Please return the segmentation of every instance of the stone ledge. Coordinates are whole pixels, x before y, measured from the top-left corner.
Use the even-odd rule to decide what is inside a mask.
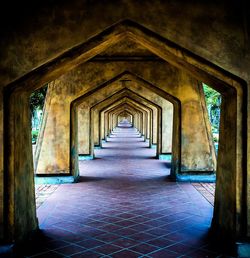
[[[79,154],[78,159],[80,161],[89,160],[93,160],[94,158],[94,156],[93,155],[89,155]]]
[[[250,257],[250,243],[237,243],[237,250],[238,256],[236,257],[242,258],[246,258]]]
[[[169,154],[167,153],[165,154],[159,154],[158,158],[160,159],[158,160],[165,160],[171,162],[172,156],[170,152]]]
[[[157,144],[152,144],[151,147],[152,149],[156,149],[157,148]]]
[[[191,170],[190,172],[191,173],[190,175],[186,174],[180,175],[182,174],[179,174],[175,175],[175,180],[181,182],[203,182],[212,183],[216,182],[216,175],[214,174],[203,174],[205,175],[197,174],[192,174]]]
[[[35,184],[59,184],[74,183],[78,181],[79,176],[47,176],[35,176]]]

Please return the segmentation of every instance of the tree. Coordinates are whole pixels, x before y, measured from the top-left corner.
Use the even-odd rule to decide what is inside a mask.
[[[213,89],[207,85],[203,83],[203,88],[208,111],[209,118],[212,126],[212,128],[214,131],[218,131],[219,130],[220,118],[220,114],[221,98],[221,94]]]
[[[33,118],[36,110],[42,110],[43,108],[46,95],[47,89],[47,85],[33,92],[30,97],[30,110]]]

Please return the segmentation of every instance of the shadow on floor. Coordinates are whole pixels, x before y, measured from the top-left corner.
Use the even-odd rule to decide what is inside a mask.
[[[107,180],[107,178],[101,177],[96,177],[84,176],[80,176],[78,180],[78,182],[95,182],[100,181]]]
[[[199,242],[194,240],[189,242],[189,245],[182,243],[174,244],[165,240],[165,246],[160,242],[155,241],[154,244],[146,244],[145,242],[141,245],[137,245],[134,248],[129,245],[129,241],[127,242],[128,246],[121,246],[126,243],[126,239],[123,239],[123,244],[112,244],[107,240],[103,242],[100,242],[98,236],[91,235],[93,237],[81,235],[71,236],[61,235],[56,231],[48,229],[46,230],[40,230],[35,234],[26,242],[16,246],[13,251],[13,253],[8,252],[1,256],[3,258],[12,258],[33,257],[33,255],[38,254],[37,258],[46,257],[46,258],[59,257],[84,257],[88,258],[95,257],[141,257],[140,253],[129,251],[130,250],[136,250],[141,251],[140,247],[148,250],[152,249],[152,254],[144,257],[184,257],[190,258],[205,257],[209,258],[218,257],[222,258],[225,257],[236,257],[236,250],[235,246],[230,245],[222,240],[219,241],[214,239],[212,234],[210,235],[209,231],[205,231],[201,234],[199,234]],[[192,234],[195,240],[196,231],[185,231],[184,234]],[[206,247],[201,248],[197,248],[202,242],[207,243]],[[97,254],[96,250],[101,251],[101,253]],[[187,255],[182,256],[181,253],[185,253]],[[175,236],[177,242],[178,235]],[[106,256],[103,254],[108,254],[111,256]],[[192,242],[193,247],[190,246]],[[124,254],[128,256],[123,256]]]

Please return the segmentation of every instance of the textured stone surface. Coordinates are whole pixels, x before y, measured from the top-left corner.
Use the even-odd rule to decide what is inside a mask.
[[[1,37],[0,41],[1,51],[1,72],[0,78],[1,90],[4,86],[10,90],[9,82],[13,82],[12,86],[20,87],[20,94],[8,96],[11,92],[5,92],[0,101],[5,101],[4,112],[0,112],[0,122],[5,118],[4,129],[1,123],[0,132],[0,147],[5,140],[4,152],[0,153],[4,162],[0,163],[2,172],[4,166],[5,180],[1,182],[4,188],[6,198],[2,200],[7,211],[5,219],[13,218],[14,226],[7,220],[3,224],[12,227],[7,233],[22,229],[25,235],[29,227],[25,228],[26,219],[33,222],[35,218],[34,207],[34,191],[31,177],[33,173],[31,154],[31,149],[28,142],[28,133],[31,127],[27,121],[28,113],[28,103],[23,103],[22,94],[54,80],[66,72],[119,42],[122,38],[132,39],[145,47],[156,55],[176,66],[191,73],[197,79],[212,85],[216,89],[220,90],[223,95],[221,136],[218,160],[215,214],[214,220],[219,227],[225,231],[225,235],[245,235],[246,220],[250,226],[249,185],[249,174],[250,163],[248,159],[249,155],[249,132],[247,125],[249,121],[249,91],[245,88],[250,81],[249,72],[250,63],[249,46],[249,9],[245,7],[245,2],[227,1],[184,2],[180,0],[174,1],[144,1],[142,6],[141,2],[128,1],[106,2],[100,1],[94,2],[73,0],[69,2],[45,1],[38,4],[25,2],[15,3],[9,0],[6,7],[1,8]],[[114,27],[93,40],[73,49],[72,47],[84,42],[113,24],[128,18],[136,22]],[[142,27],[134,24],[140,24],[151,30],[151,32]],[[60,56],[60,54],[68,50],[67,54]],[[156,68],[153,77],[157,78]],[[8,110],[15,113],[9,116]],[[27,215],[25,211],[33,211]],[[13,199],[12,194],[18,197]],[[16,78],[22,78],[15,82]],[[15,210],[14,214],[9,211]]]
[[[102,97],[111,95],[114,90],[122,88],[121,82],[113,76],[117,76],[126,70],[132,71],[139,75],[144,76],[150,83],[154,82],[156,86],[180,100],[182,104],[181,118],[182,128],[182,151],[181,159],[182,165],[181,169],[183,172],[194,171],[211,171],[215,170],[216,165],[214,149],[212,147],[211,138],[208,137],[209,133],[206,124],[201,101],[202,96],[200,94],[197,81],[185,73],[165,63],[153,62],[140,63],[136,62],[102,63],[90,62],[67,74],[58,79],[52,86],[54,90],[50,91],[55,105],[51,104],[48,108],[50,110],[43,141],[41,141],[41,152],[39,157],[37,173],[68,173],[69,169],[69,152],[70,146],[69,132],[70,116],[69,118],[70,101],[82,95],[89,96],[88,92],[97,89],[103,85]],[[126,87],[162,106],[162,97],[150,92],[142,83],[136,81],[135,77],[124,76],[133,82],[127,83]],[[169,115],[165,114],[162,119],[162,140],[164,143],[163,153],[168,153],[170,148],[171,139],[165,136],[172,127],[171,121],[167,120]],[[88,122],[86,119],[86,130],[80,134],[82,139],[81,145],[84,149],[82,153],[88,154],[89,149]],[[82,109],[84,116],[89,116],[88,112]],[[64,96],[68,96],[67,101],[64,101]],[[45,151],[50,148],[50,155]],[[98,100],[89,98],[92,102]],[[191,119],[193,123],[191,128],[190,124]],[[159,68],[155,71],[155,65]],[[83,122],[81,120],[80,127]],[[111,85],[108,84],[109,80]]]
[[[35,185],[36,201],[36,208],[38,209],[46,200],[59,186],[60,185],[51,185],[43,184],[41,185]]]
[[[247,17],[247,9],[237,2],[217,1],[210,1],[205,3],[195,2],[191,4],[183,1],[158,1],[154,4],[150,1],[145,1],[142,5],[131,0],[127,1],[107,2],[103,4],[100,0],[93,5],[87,1],[74,0],[69,3],[52,3],[47,1],[39,6],[23,3],[17,6],[17,11],[13,13],[13,5],[7,13],[3,7],[3,17],[9,17],[11,31],[5,26],[5,32],[1,38],[2,59],[1,70],[6,71],[0,81],[4,85],[51,59],[60,53],[84,41],[118,21],[129,18],[149,28],[162,36],[175,42],[209,60],[240,76],[247,76],[247,71],[243,68],[249,66],[249,52],[247,52],[247,30],[243,30],[242,17]],[[148,15],[141,15],[142,8],[146,11]],[[11,69],[9,64],[14,64]],[[20,57],[17,62],[16,56]]]

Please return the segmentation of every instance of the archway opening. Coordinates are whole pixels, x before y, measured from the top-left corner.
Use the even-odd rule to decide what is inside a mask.
[[[31,187],[27,186],[30,180],[31,162],[30,157],[32,152],[30,142],[23,151],[21,145],[15,144],[23,136],[22,143],[26,144],[30,134],[27,123],[24,118],[27,114],[28,110],[28,93],[31,87],[36,88],[40,87],[44,82],[52,80],[67,70],[72,68],[79,64],[80,61],[85,61],[92,55],[96,54],[95,49],[102,50],[100,46],[106,46],[127,36],[146,47],[165,60],[189,72],[206,83],[211,84],[223,94],[222,102],[221,133],[218,160],[219,185],[216,190],[217,194],[214,217],[214,228],[219,232],[223,232],[225,237],[229,231],[231,237],[242,234],[242,227],[245,216],[242,209],[242,195],[243,191],[242,182],[244,165],[242,167],[243,159],[243,146],[242,135],[243,115],[241,111],[243,107],[243,85],[240,80],[209,63],[173,44],[168,42],[138,25],[127,21],[118,29],[119,33],[114,36],[110,36],[110,29],[97,37],[95,42],[91,41],[77,48],[70,52],[71,58],[67,59],[69,52],[63,55],[54,60],[50,63],[45,65],[19,81],[9,85],[5,95],[5,116],[7,137],[6,138],[5,167],[8,172],[5,179],[7,189],[6,198],[7,229],[6,231],[10,239],[23,236],[36,227],[35,214],[28,206],[33,194]],[[14,217],[20,212],[13,212],[13,208],[16,211],[28,211],[26,223],[18,224],[19,220]],[[20,180],[20,184],[16,183],[22,175],[24,169],[28,171],[26,181]],[[19,196],[20,189],[27,189],[27,194],[25,197],[26,201],[22,201],[23,197]],[[228,189],[232,189],[230,197],[227,202],[223,202],[228,194]],[[89,50],[90,44],[95,44],[99,42]],[[117,29],[115,27],[111,29],[112,33]],[[14,198],[13,194],[16,190],[17,193]],[[31,218],[31,222],[28,224],[29,218]],[[87,55],[82,54],[78,60],[81,52]],[[238,214],[242,214],[242,216],[235,216]],[[20,105],[17,107],[16,102]],[[17,125],[15,129],[13,125]],[[19,230],[15,230],[17,226]],[[14,144],[12,137],[14,137]]]
[[[209,86],[203,83],[203,89],[205,97],[206,105],[209,119],[211,127],[213,138],[214,145],[216,150],[216,154],[218,154],[218,149],[220,130],[220,124],[221,104],[221,95],[220,93]]]

